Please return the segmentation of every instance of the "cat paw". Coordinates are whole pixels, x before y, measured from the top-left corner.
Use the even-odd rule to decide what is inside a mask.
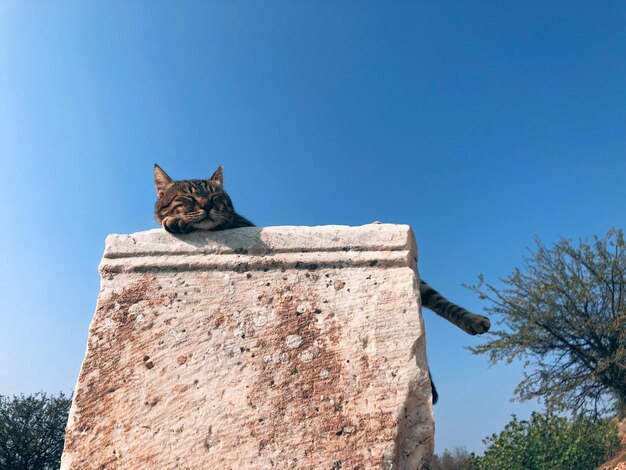
[[[190,224],[178,218],[174,217],[166,217],[162,222],[162,227],[168,232],[174,234],[182,234],[187,233],[193,230],[193,226]]]
[[[489,319],[483,316],[474,314],[470,314],[463,317],[463,322],[462,329],[471,335],[483,334],[489,331],[491,325]]]

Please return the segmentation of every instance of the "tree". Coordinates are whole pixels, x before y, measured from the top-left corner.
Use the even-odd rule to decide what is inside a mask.
[[[488,446],[483,456],[470,455],[467,464],[467,470],[499,470],[503,469],[546,470],[594,469],[612,455],[619,447],[620,442],[618,437],[616,424],[607,419],[592,419],[581,415],[570,422],[566,418],[549,414],[543,415],[534,411],[530,421],[518,421],[515,415],[499,435],[494,434],[483,441]]]
[[[11,398],[0,395],[0,470],[39,470],[58,469],[64,442],[64,433],[69,411],[71,400],[61,392],[58,397],[48,396],[43,392],[27,396],[22,395]]]
[[[467,462],[469,455],[467,451],[464,447],[462,448],[456,447],[452,452],[447,449],[440,455],[435,454],[429,468],[432,470],[462,470],[466,468]]]
[[[626,412],[626,244],[621,230],[611,229],[604,238],[594,237],[592,242],[582,239],[575,243],[569,240],[562,239],[549,249],[537,240],[537,248],[523,259],[523,269],[516,269],[502,281],[505,287],[497,288],[480,280],[480,285],[470,287],[490,302],[485,311],[500,316],[499,324],[507,328],[492,332],[495,338],[470,349],[475,354],[487,353],[492,364],[502,360],[524,359],[526,371],[515,392],[519,399],[543,398],[548,410],[569,411],[575,414],[586,413],[596,415],[615,410],[622,417]]]

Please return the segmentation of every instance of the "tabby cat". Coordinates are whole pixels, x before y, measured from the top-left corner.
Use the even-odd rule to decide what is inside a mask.
[[[255,226],[252,222],[237,213],[234,209],[232,201],[223,188],[223,171],[221,165],[208,180],[190,180],[174,181],[155,163],[154,178],[158,197],[155,208],[155,218],[167,232],[178,234],[187,233],[194,230],[222,230],[242,227]],[[423,306],[433,311],[471,335],[486,333],[491,326],[488,318],[474,314],[448,300],[423,281],[420,281],[420,294]],[[438,396],[432,380],[433,403],[437,402]]]
[[[255,224],[235,212],[231,199],[223,189],[223,171],[221,165],[215,172],[209,180],[190,180],[174,181],[155,163],[154,172],[154,179],[158,197],[155,208],[155,218],[167,232],[180,234],[189,232],[195,229],[202,230],[220,230],[251,226]]]

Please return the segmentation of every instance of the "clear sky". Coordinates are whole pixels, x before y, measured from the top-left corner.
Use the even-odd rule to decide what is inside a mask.
[[[468,1],[374,2],[361,1],[183,2],[0,2],[0,205],[3,209],[0,248],[0,394],[72,391],[84,353],[87,331],[99,289],[98,265],[106,235],[156,228],[152,214],[155,197],[151,166],[157,161],[175,178],[206,178],[223,163],[226,186],[241,213],[259,225],[365,224],[374,220],[411,224],[417,235],[422,276],[454,301],[480,312],[482,303],[460,284],[473,282],[481,272],[492,282],[512,271],[536,236],[548,244],[559,238],[605,233],[611,226],[624,227],[626,214],[626,2],[559,1]],[[459,446],[481,451],[481,438],[501,429],[513,413],[526,417],[534,405],[508,402],[521,375],[520,364],[493,366],[462,348],[480,341],[425,310],[429,360],[442,400],[436,407],[438,450]]]

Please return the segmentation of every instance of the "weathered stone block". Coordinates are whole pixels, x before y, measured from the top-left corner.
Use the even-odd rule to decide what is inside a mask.
[[[426,466],[433,452],[433,420],[422,317],[420,313],[415,239],[408,225],[384,225],[248,228],[174,236],[160,229],[133,234],[108,236],[101,266],[102,284],[95,314],[90,327],[87,349],[75,392],[67,430],[61,469],[258,469],[273,468],[334,469],[373,468],[414,469]]]

